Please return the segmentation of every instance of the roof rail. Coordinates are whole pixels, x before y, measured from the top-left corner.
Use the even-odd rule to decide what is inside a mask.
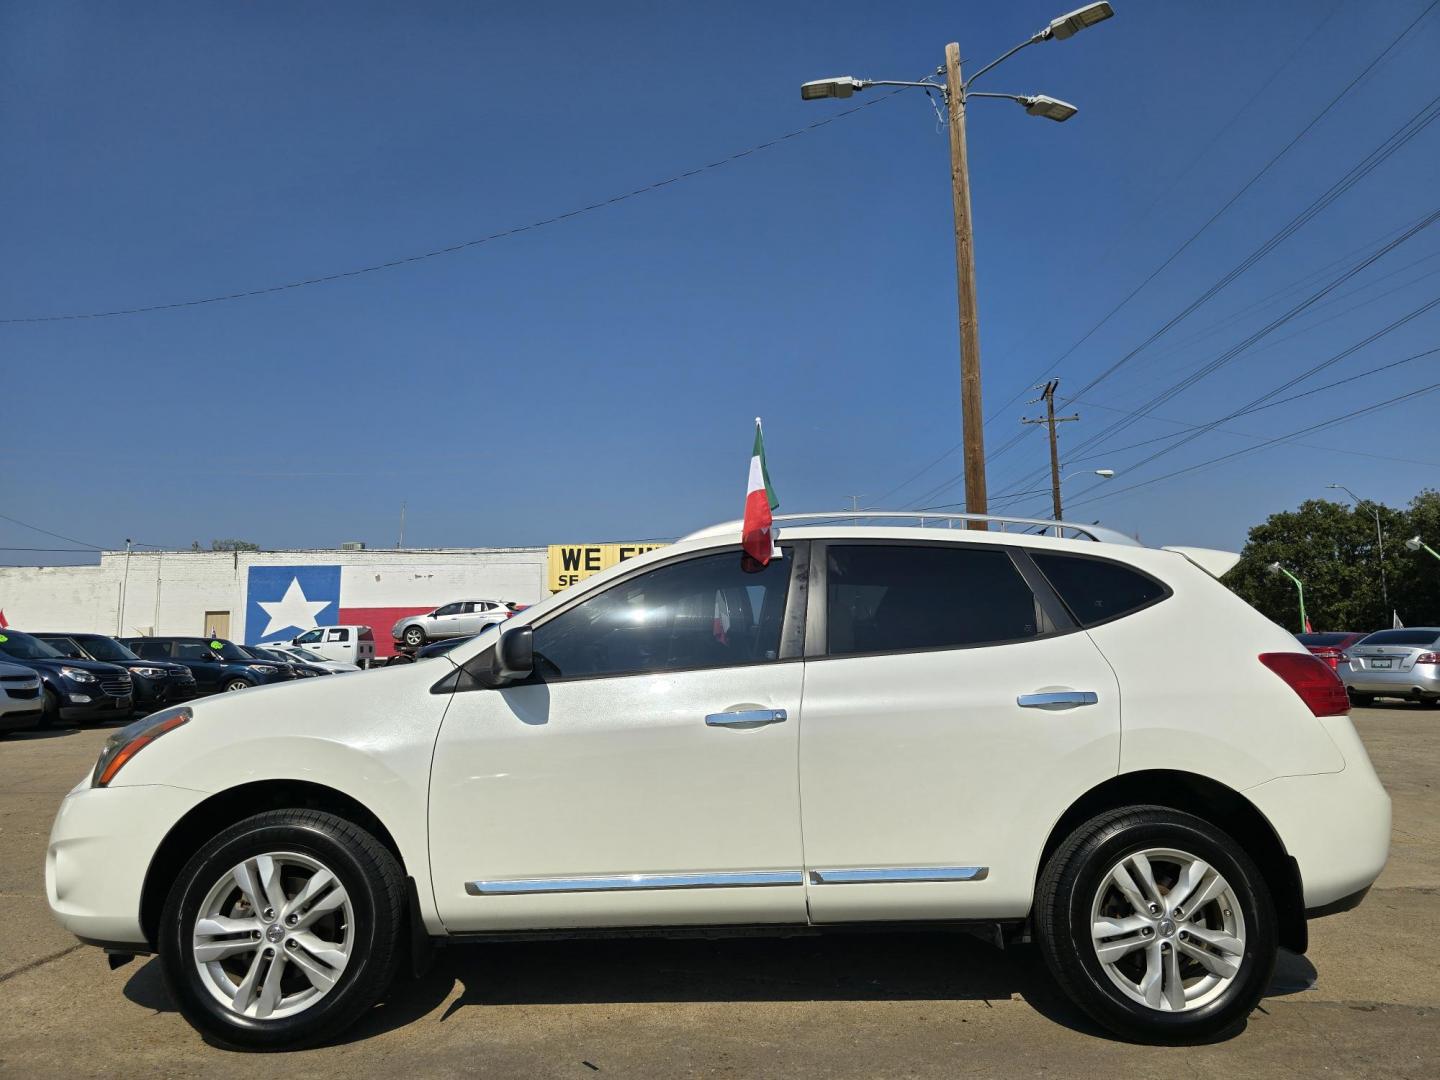
[[[851,525],[874,519],[883,524],[892,524],[898,521],[918,521],[917,527],[925,527],[931,522],[943,522],[948,529],[956,523],[984,522],[1001,526],[999,531],[1007,532],[1018,526],[1021,532],[1048,533],[1063,538],[1072,533],[1074,538],[1127,546],[1142,546],[1139,541],[1115,530],[1089,524],[1043,519],[960,513],[932,513],[913,511],[842,511],[776,515],[773,522],[795,524],[806,522],[812,525],[839,524]],[[681,538],[690,539],[738,533],[743,529],[743,520],[733,520],[706,527]]]

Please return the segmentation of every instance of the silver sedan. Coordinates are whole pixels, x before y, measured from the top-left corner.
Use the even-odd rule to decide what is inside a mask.
[[[1338,665],[1337,671],[1356,705],[1365,705],[1377,696],[1397,697],[1424,702],[1432,706],[1440,705],[1440,627],[1419,627],[1384,630],[1372,633],[1346,649],[1346,660]]]

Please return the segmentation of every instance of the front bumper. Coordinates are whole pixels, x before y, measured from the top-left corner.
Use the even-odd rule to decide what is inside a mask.
[[[1356,670],[1347,665],[1341,665],[1338,672],[1346,688],[1362,693],[1403,697],[1440,696],[1440,668],[1429,664],[1413,666],[1409,671],[1363,670]]]
[[[26,706],[24,711],[15,707],[0,713],[0,732],[26,729],[35,726],[43,716],[43,709],[38,701],[22,703]]]
[[[133,695],[118,697],[105,694],[92,690],[65,693],[61,698],[61,704],[58,711],[61,720],[88,721],[100,721],[128,717],[135,709],[135,700]],[[72,699],[75,692],[91,698],[90,702],[76,702]]]
[[[146,941],[140,920],[140,906],[145,877],[155,852],[173,825],[207,795],[198,791],[155,785],[129,787],[91,788],[87,779],[63,799],[51,832],[45,863],[46,896],[53,914],[64,927],[81,939],[145,947]]]

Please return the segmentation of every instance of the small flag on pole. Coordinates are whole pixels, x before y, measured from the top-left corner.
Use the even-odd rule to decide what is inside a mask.
[[[780,505],[769,478],[766,463],[761,420],[757,417],[755,421],[755,436],[749,470],[742,533],[742,545],[745,552],[763,566],[781,553],[774,541],[772,526],[772,511]]]
[[[1312,624],[1309,618],[1307,617],[1304,624],[1304,632],[1308,633],[1312,633],[1314,632]]]
[[[1398,610],[1392,608],[1392,628],[1394,629],[1405,628],[1403,623],[1398,615]]]

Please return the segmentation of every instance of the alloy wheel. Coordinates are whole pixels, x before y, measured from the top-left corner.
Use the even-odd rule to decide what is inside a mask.
[[[1236,980],[1245,953],[1246,928],[1239,900],[1230,884],[1214,867],[1192,854],[1166,847],[1128,853],[1107,872],[1097,888],[1091,908],[1091,934],[1094,951],[1108,977],[1130,999],[1156,1011],[1179,1012],[1194,1010],[1218,998]]]
[[[276,852],[250,857],[226,871],[208,892],[201,905],[192,935],[193,958],[203,986],[224,1008],[253,1019],[277,1019],[295,1015],[312,1007],[335,987],[350,960],[355,938],[354,913],[350,898],[336,875],[313,857],[291,852]]]

